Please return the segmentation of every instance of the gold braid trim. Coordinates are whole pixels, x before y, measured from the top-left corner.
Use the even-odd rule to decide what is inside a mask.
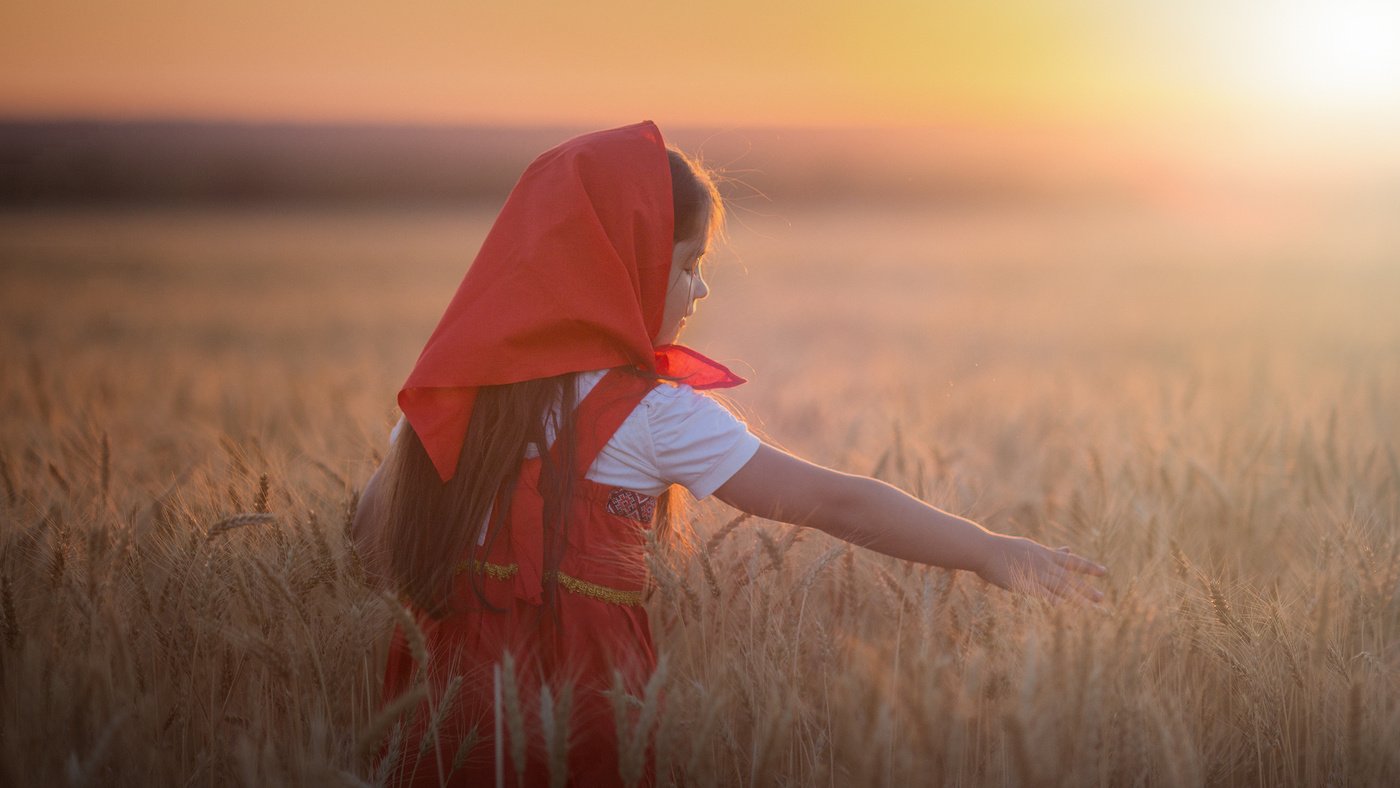
[[[643,602],[641,592],[620,590],[583,580],[561,572],[550,571],[545,573],[545,578],[556,577],[560,585],[570,592],[610,603],[622,605],[639,605]],[[507,580],[515,576],[519,570],[518,564],[503,565],[479,561],[461,562],[456,569],[458,573],[475,570],[484,573],[496,580]]]
[[[519,567],[515,564],[503,565],[480,561],[464,562],[457,566],[457,573],[461,573],[474,570],[480,572],[484,571],[489,576],[498,580],[508,580],[518,573]]]
[[[619,590],[593,583],[573,577],[562,572],[556,572],[558,581],[567,591],[590,597],[606,602],[623,605],[640,605],[642,601],[640,592]]]

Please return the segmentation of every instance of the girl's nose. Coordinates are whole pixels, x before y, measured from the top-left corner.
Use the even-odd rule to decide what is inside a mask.
[[[697,275],[694,283],[693,300],[700,300],[708,296],[709,292],[708,286],[703,277]]]

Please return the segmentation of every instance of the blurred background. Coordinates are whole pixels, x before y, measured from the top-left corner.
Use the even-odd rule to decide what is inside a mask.
[[[703,10],[618,1],[595,4],[422,2],[410,8],[359,2],[185,4],[141,0],[97,4],[11,2],[0,15],[0,114],[4,115],[2,199],[10,205],[86,202],[417,201],[497,199],[532,155],[570,134],[653,118],[675,142],[742,173],[749,185],[775,199],[984,201],[1149,199],[1237,223],[1265,208],[1350,210],[1356,201],[1395,199],[1400,125],[1400,9],[1370,0],[1166,3],[927,2],[710,4]]]
[[[1138,362],[1166,381],[1213,375],[1209,360],[1259,376],[1280,356],[1300,370],[1385,365],[1400,347],[1391,312],[1400,246],[1400,7],[1382,2],[968,2],[578,3],[344,2],[187,4],[141,0],[100,4],[19,0],[0,9],[0,263],[7,356],[57,355],[71,365],[93,354],[133,375],[187,365],[193,392],[252,358],[285,378],[363,365],[343,386],[365,390],[367,421],[392,420],[392,398],[517,176],[536,154],[579,132],[653,119],[672,142],[720,171],[731,208],[730,242],[716,261],[714,292],[687,340],[754,376],[741,398],[777,397],[768,414],[797,443],[829,434],[842,447],[806,446],[841,457],[854,429],[814,434],[795,425],[825,412],[832,394],[793,392],[790,382],[841,362],[836,389],[860,397],[903,386],[930,391],[1071,370],[1088,385],[1120,384]]]

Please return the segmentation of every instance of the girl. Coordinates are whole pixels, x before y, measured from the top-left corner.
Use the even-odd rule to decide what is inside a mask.
[[[676,484],[762,518],[806,525],[891,556],[975,573],[999,586],[1061,599],[1097,601],[1103,596],[1086,578],[1106,569],[1069,551],[997,534],[926,504],[885,483],[817,466],[762,442],[704,391],[745,382],[722,365],[675,342],[698,300],[709,294],[700,265],[725,215],[710,175],[664,142],[655,124],[645,122],[576,137],[540,155],[522,175],[397,398],[403,413],[388,457],[366,485],[354,528],[371,574],[409,605],[424,639],[398,626],[389,647],[384,688],[386,704],[426,678],[430,691],[397,748],[398,784],[542,784],[566,762],[570,779],[583,786],[619,784],[621,767],[648,784],[652,773],[619,761],[613,704],[606,694],[617,674],[627,692],[639,695],[656,664],[643,598],[646,530],[656,521],[664,538]],[[568,732],[567,751],[542,725],[541,693],[547,687]],[[450,688],[451,706],[435,705]]]

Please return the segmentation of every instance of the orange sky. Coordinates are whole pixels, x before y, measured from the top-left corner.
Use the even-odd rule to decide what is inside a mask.
[[[245,0],[226,2],[11,0],[0,9],[0,115],[170,116],[244,119],[607,124],[649,117],[661,123],[758,125],[771,124],[895,125],[933,122],[1115,124],[1150,126],[1172,123],[1317,124],[1368,129],[1391,123],[1400,107],[1400,61],[1384,51],[1400,51],[1400,13],[1368,0],[1246,2],[1241,0],[935,2],[931,0],[664,3],[413,0],[405,3]]]

